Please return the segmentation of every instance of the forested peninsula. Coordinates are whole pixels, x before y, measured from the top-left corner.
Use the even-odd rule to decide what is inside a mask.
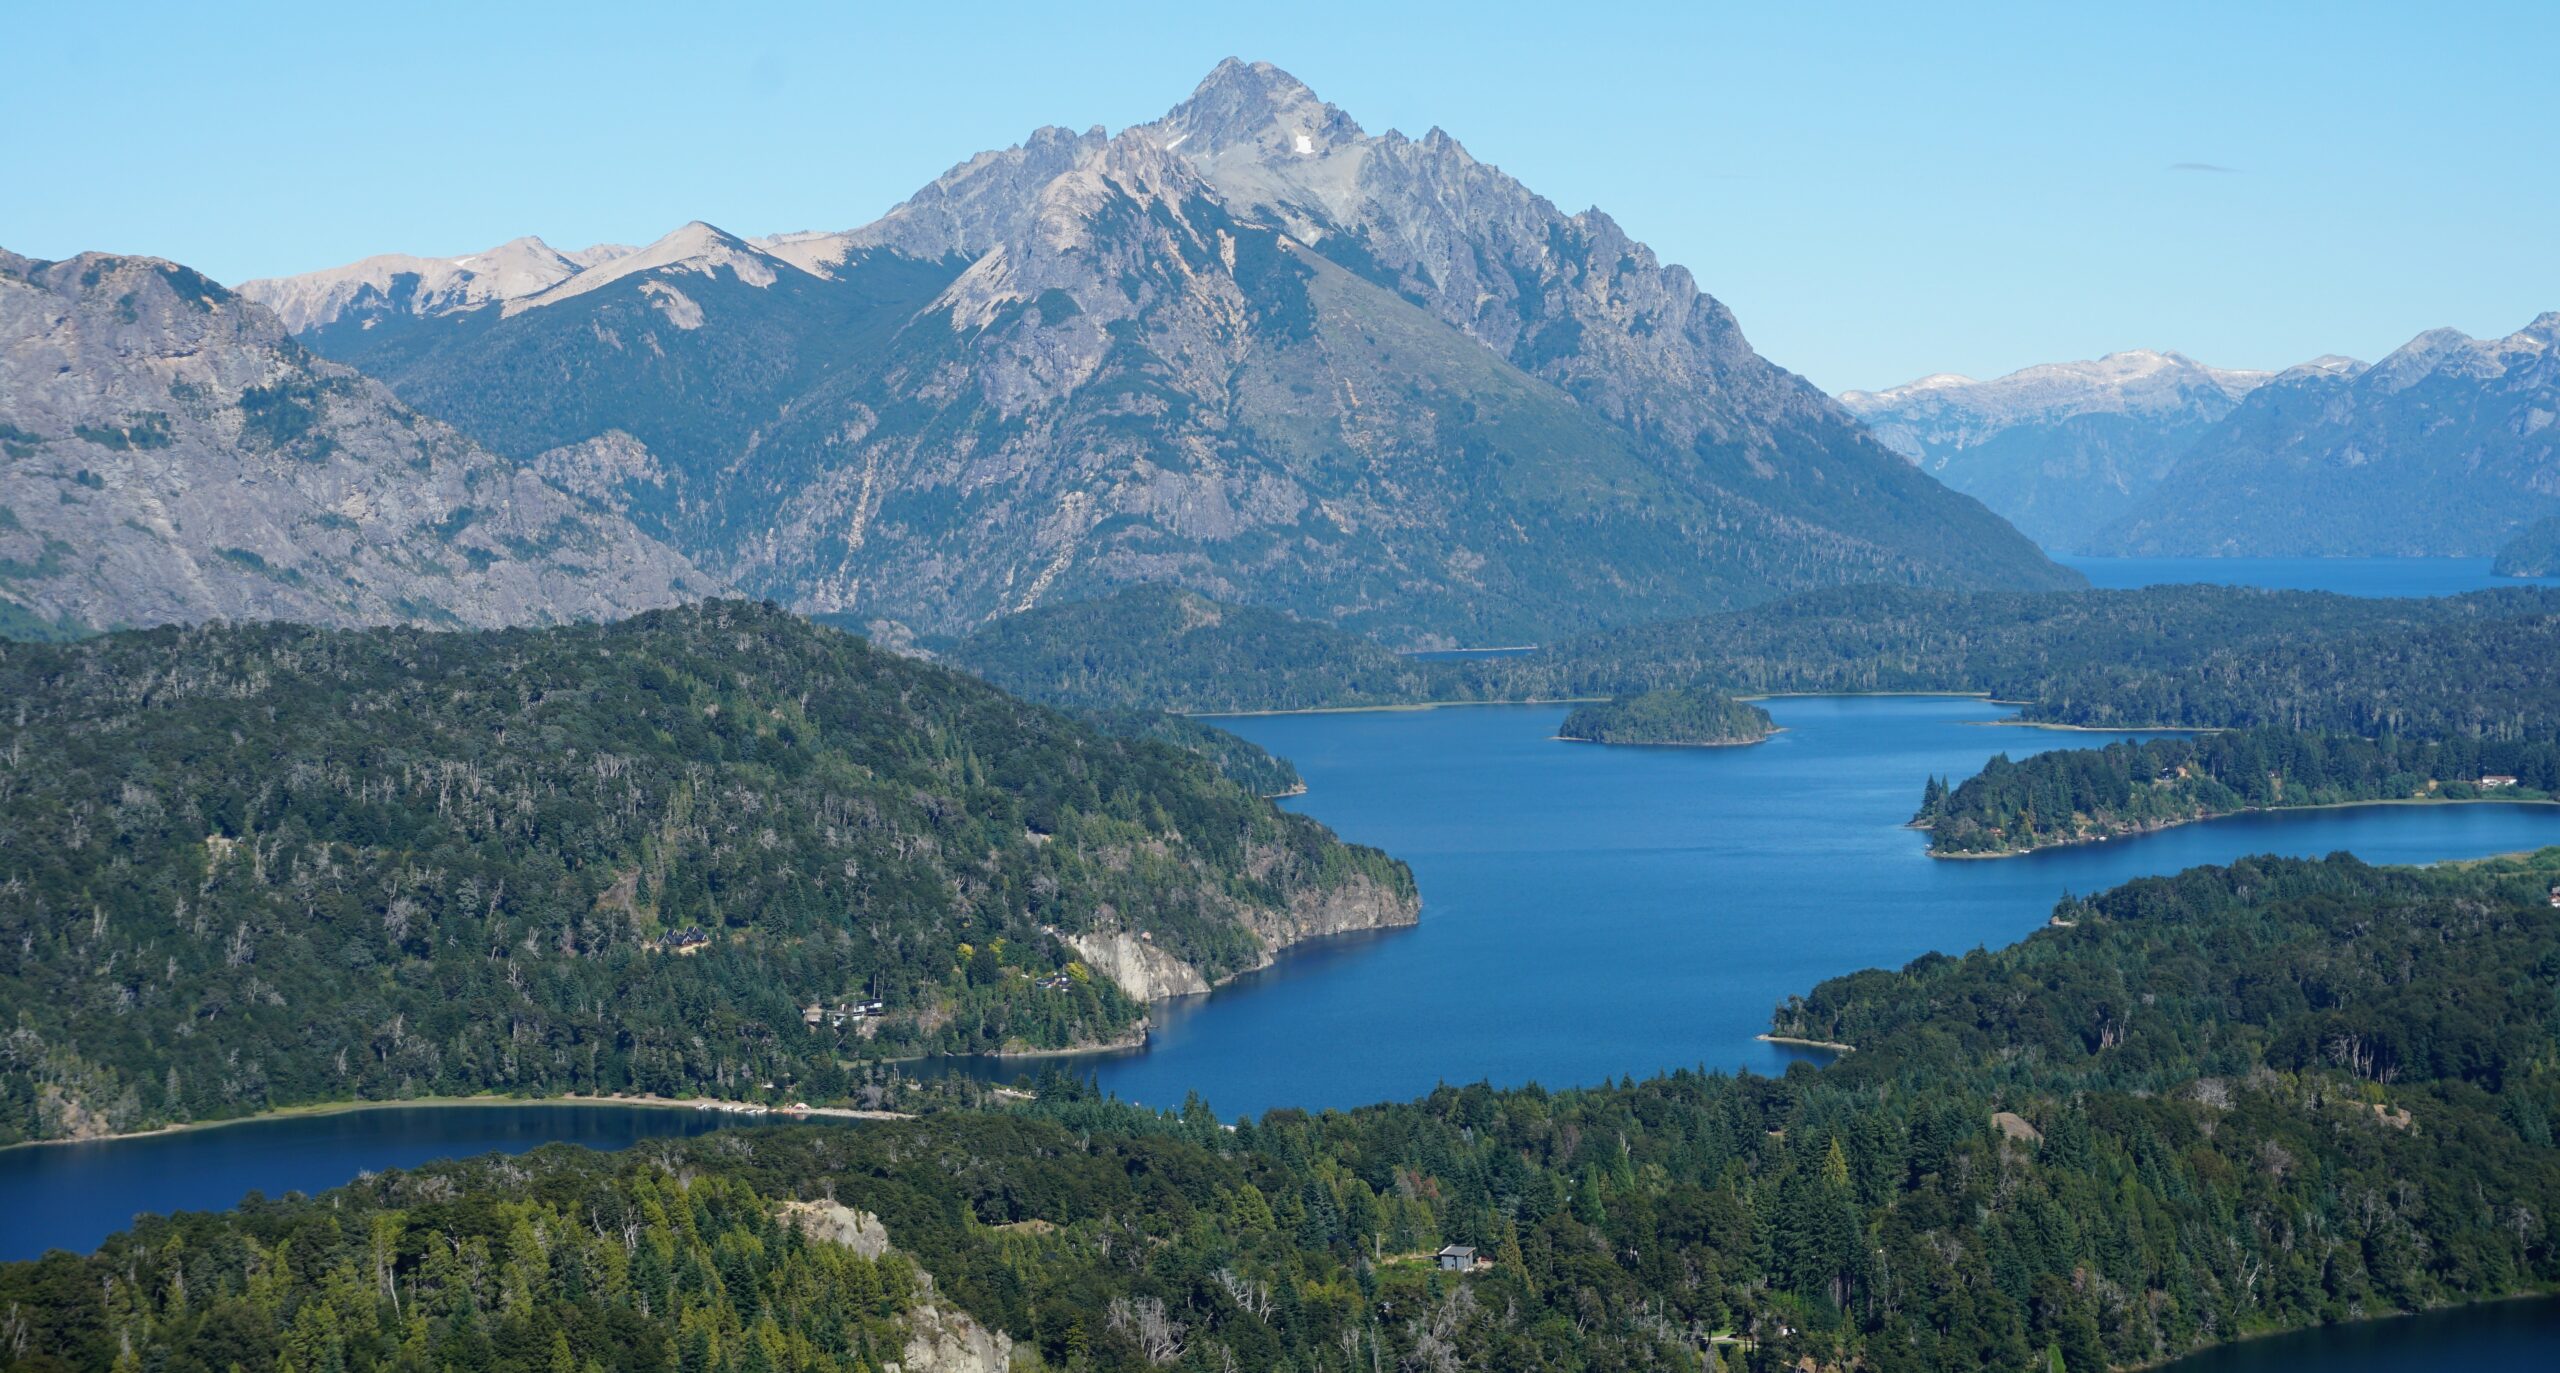
[[[128,1131],[309,1103],[444,1096],[649,1093],[824,1103],[844,1096],[864,1061],[930,1052],[1059,1047],[1129,1039],[1154,995],[1203,990],[1311,934],[1411,922],[1418,904],[1409,871],[1257,796],[1190,751],[1116,736],[763,605],[718,601],[601,626],[455,633],[252,625],[123,633],[66,645],[0,645],[0,776],[0,996],[15,1017],[0,1066],[0,1142]]]
[[[1622,745],[1724,746],[1757,743],[1777,730],[1769,715],[1757,706],[1718,693],[1691,688],[1666,688],[1575,707],[1557,729],[1559,739]]]
[[[2392,801],[2548,801],[2560,788],[2560,744],[2463,739],[2421,742],[2295,730],[2257,729],[2036,754],[2021,761],[1998,754],[1976,775],[1951,788],[1932,778],[1913,824],[1931,831],[1930,851],[1941,856],[1988,857],[2144,832],[2186,822],[2250,811]]]
[[[0,1265],[9,1357],[25,1368],[517,1368],[819,1373],[882,1368],[1411,1370],[1845,1367],[1905,1371],[2132,1367],[2249,1335],[2560,1285],[2555,1008],[2548,986],[2560,939],[2545,902],[2560,850],[2531,859],[2415,870],[2269,858],[2139,882],[2059,909],[2067,922],[2011,948],[1833,979],[1776,1011],[1779,1032],[1856,1042],[1860,1053],[1778,1079],[1691,1073],[1578,1091],[1445,1087],[1414,1103],[1222,1123],[1201,1102],[1160,1114],[1105,1100],[1053,1073],[1024,1106],[903,1121],[728,1132],[601,1155],[570,1148],[382,1173],[324,1195],[144,1221],[92,1254]],[[1430,1257],[1443,1245],[1470,1246],[1451,1271]]]

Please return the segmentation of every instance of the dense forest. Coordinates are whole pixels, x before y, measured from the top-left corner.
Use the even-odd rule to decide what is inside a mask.
[[[856,1061],[921,1051],[1065,1045],[1126,1035],[1144,1010],[1067,942],[1080,935],[1131,934],[1214,982],[1324,919],[1410,918],[1416,899],[1403,866],[1275,807],[1175,747],[1111,737],[956,673],[887,654],[769,607],[729,602],[654,613],[616,624],[500,632],[328,631],[277,625],[154,630],[55,646],[1,646],[0,995],[12,1021],[0,1067],[0,1141],[121,1130],[310,1102],[468,1093],[652,1092],[827,1100],[847,1091]]]
[[[1140,586],[1092,600],[1045,606],[991,621],[944,649],[948,661],[1026,699],[1087,707],[1138,708],[1186,712],[1257,711],[1392,704],[1429,699],[1437,684],[1431,664],[1399,656],[1358,635],[1268,609],[1230,605],[1170,586]]]
[[[2279,729],[2258,729],[2041,753],[2020,761],[1995,755],[1980,773],[1951,788],[1932,778],[1915,823],[1931,829],[1931,852],[1943,854],[2006,853],[2130,833],[2239,811],[2391,800],[2543,800],[2560,790],[2560,745],[2465,739],[2419,742]]]
[[[1575,707],[1558,728],[1559,739],[1626,745],[1725,745],[1753,743],[1764,739],[1776,729],[1767,712],[1754,705],[1719,693],[1693,688],[1665,688]]]
[[[971,1318],[1014,1339],[1013,1367],[1094,1370],[1782,1369],[1806,1360],[1878,1370],[2125,1367],[2247,1334],[2560,1284],[2560,1155],[2551,1133],[2560,1104],[2560,932],[2543,894],[2560,873],[2560,850],[2534,859],[2411,871],[2271,858],[2140,882],[2059,908],[2067,922],[2009,949],[1831,980],[1777,1011],[1778,1030],[1857,1043],[1857,1053],[1777,1079],[1688,1073],[1579,1091],[1444,1087],[1418,1102],[1317,1115],[1282,1110],[1227,1128],[1201,1103],[1160,1115],[1105,1100],[1053,1073],[1027,1107],[874,1124],[734,1130],[602,1156],[568,1149],[378,1175],[314,1199],[257,1200],[231,1213],[146,1220],[96,1253],[0,1266],[0,1364],[15,1368],[872,1370]],[[1474,1245],[1483,1266],[1439,1272],[1427,1256],[1441,1244]]]
[[[1303,780],[1292,763],[1235,734],[1187,716],[1162,711],[1130,709],[1068,709],[1070,715],[1104,733],[1130,739],[1157,741],[1196,755],[1211,765],[1218,774],[1264,798],[1296,794],[1304,789]]]

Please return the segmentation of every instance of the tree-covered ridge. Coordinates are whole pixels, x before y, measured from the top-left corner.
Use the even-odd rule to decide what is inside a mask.
[[[1418,1102],[1319,1115],[1280,1110],[1227,1130],[1200,1104],[1162,1116],[1099,1100],[1054,1075],[1024,1112],[721,1134],[601,1156],[568,1149],[373,1177],[322,1197],[144,1223],[95,1254],[0,1266],[1,1352],[29,1367],[204,1367],[291,1355],[297,1368],[579,1368],[828,1370],[879,1366],[929,1273],[938,1299],[1013,1337],[1017,1368],[1374,1370],[1856,1367],[1899,1370],[2130,1366],[2256,1332],[2545,1287],[2560,1281],[2560,1152],[2552,1144],[2560,927],[2544,901],[2560,852],[2534,860],[2422,871],[2269,859],[2132,884],[2060,912],[2075,922],[2011,949],[1832,980],[1779,1012],[1780,1030],[1855,1040],[1859,1052],[1776,1080],[1687,1073],[1589,1090],[1443,1088]],[[777,1221],[795,1199],[875,1212],[898,1251],[866,1269]],[[1490,1268],[1437,1273],[1420,1257],[1444,1243],[1475,1245]]]
[[[1932,778],[1914,823],[1931,829],[1931,850],[1943,854],[2005,853],[2133,833],[2241,811],[2393,800],[2547,799],[2560,785],[2560,745],[2466,739],[2421,742],[2277,729],[2257,729],[2076,750],[2054,750],[2016,761],[1998,754],[1976,775],[1951,788]]]
[[[2493,566],[2494,573],[2501,576],[2535,578],[2560,575],[2560,516],[2551,516],[2535,521],[2511,537],[2498,551]]]
[[[1187,716],[1152,710],[1072,709],[1069,714],[1105,733],[1131,739],[1161,742],[1204,759],[1223,777],[1267,798],[1303,792],[1304,782],[1292,763],[1233,733]]]
[[[1427,699],[1437,684],[1436,665],[1399,656],[1357,635],[1270,609],[1223,604],[1188,590],[1146,585],[1092,600],[1046,606],[986,623],[950,648],[949,661],[1027,699],[1098,708],[1138,708],[1190,712],[1255,711],[1395,704]]]
[[[475,1092],[662,1092],[825,1100],[846,1090],[848,1061],[899,1053],[1073,1044],[1126,1034],[1143,1009],[1079,963],[1063,936],[1126,930],[1213,980],[1252,965],[1338,904],[1410,918],[1415,896],[1405,868],[1219,778],[1207,762],[1165,746],[1110,737],[961,675],[900,658],[764,606],[719,602],[606,625],[460,634],[251,626],[120,634],[72,645],[0,647],[5,788],[0,790],[0,982],[13,1024],[0,1074],[0,1140],[117,1130],[309,1102]],[[876,999],[884,1015],[834,1014]]]
[[[2021,704],[2025,719],[2078,725],[2225,728],[2277,725],[2365,734],[2546,738],[2560,718],[2560,682],[2545,669],[2560,642],[2560,593],[2519,587],[2430,600],[2368,599],[2325,593],[2193,585],[2041,594],[1959,594],[1884,588],[1811,593],[1749,610],[1596,634],[1526,657],[1457,665],[1460,694],[1488,697],[1591,695],[1697,683],[1737,693],[1920,691],[1978,692]]]
[[[1664,688],[1575,707],[1560,725],[1557,737],[1570,740],[1627,745],[1721,745],[1755,743],[1769,736],[1776,728],[1768,714],[1758,706],[1715,692],[1692,688]]]
[[[1213,711],[1405,704],[1433,701],[1582,699],[1690,686],[1730,694],[1915,691],[1983,693],[2019,704],[2027,720],[2108,727],[2289,728],[2414,737],[2549,738],[2560,719],[2560,682],[2544,666],[2560,659],[2560,591],[2519,587],[2430,600],[2381,600],[2322,593],[2197,585],[2049,593],[1955,593],[1873,586],[1804,594],[1746,610],[1592,634],[1517,656],[1431,661],[1398,658],[1337,629],[1170,593],[1139,593],[997,620],[955,649],[953,661],[1030,698],[1070,705]]]

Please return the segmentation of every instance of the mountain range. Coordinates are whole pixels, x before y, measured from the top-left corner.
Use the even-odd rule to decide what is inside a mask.
[[[1981,499],[2046,549],[2074,551],[2148,495],[2187,447],[2233,410],[2273,373],[2212,368],[2172,351],[2131,350],[2096,359],[2033,366],[1988,381],[1941,373],[1881,391],[1846,391],[1838,399],[1885,443],[1951,487]]]
[[[2146,499],[2091,538],[2091,551],[2143,556],[2491,556],[2524,525],[2560,512],[2560,312],[2552,312],[2502,339],[2476,339],[2447,328],[2423,333],[2369,368],[2337,358],[2290,369],[2256,389],[2232,413],[2192,443]]]
[[[187,269],[158,259],[91,254],[51,263],[0,252],[0,568],[0,627],[18,636],[213,619],[291,619],[333,626],[401,622],[474,627],[614,617],[701,596],[723,585],[668,546],[405,405],[380,384],[295,344],[277,315]]]
[[[1373,135],[1277,68],[1229,60],[1163,118],[1113,134],[1046,127],[1018,146],[971,157],[867,227],[750,240],[695,222],[642,249],[563,254],[527,239],[464,260],[386,259],[242,288],[292,321],[310,348],[384,379],[405,400],[575,493],[604,504],[742,589],[893,632],[958,633],[1003,613],[1137,583],[1170,582],[1419,645],[1524,638],[1753,602],[1798,588],[1852,582],[2051,588],[2076,581],[1976,502],[1913,471],[1822,392],[1753,352],[1730,312],[1597,210],[1565,214],[1443,133]]]
[[[1885,443],[1955,488],[1977,495],[2049,550],[2119,556],[2488,556],[2535,519],[2560,513],[2558,312],[2500,339],[2476,339],[2449,328],[2425,332],[2374,365],[2330,355],[2275,373],[2213,369],[2174,353],[2140,351],[2030,368],[1987,382],[1941,374],[1879,392],[1847,391],[1839,399]]]

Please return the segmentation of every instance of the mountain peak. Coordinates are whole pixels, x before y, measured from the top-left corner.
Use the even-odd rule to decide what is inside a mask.
[[[1196,158],[1239,148],[1251,148],[1267,157],[1312,156],[1364,135],[1359,126],[1340,110],[1326,103],[1297,78],[1269,63],[1229,58],[1219,64],[1184,102],[1174,107],[1157,126],[1170,136],[1163,144]]]
[[[805,274],[811,270],[705,222],[696,219],[668,233],[643,248],[579,272],[538,293],[508,299],[502,309],[506,316],[553,304],[633,276],[671,269],[708,275],[725,268],[741,283],[761,289],[773,285],[782,270]]]

